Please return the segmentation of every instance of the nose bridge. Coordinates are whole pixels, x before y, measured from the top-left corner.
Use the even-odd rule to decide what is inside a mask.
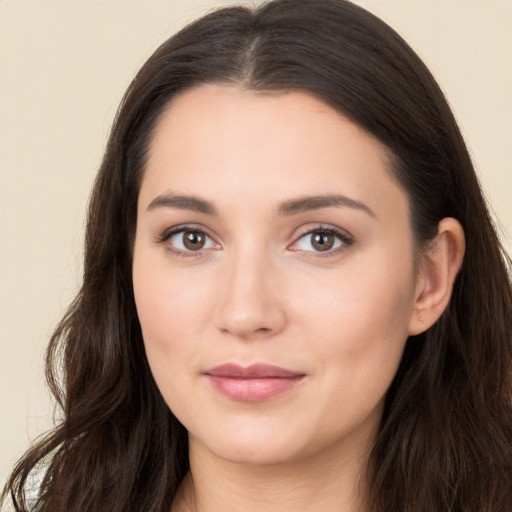
[[[281,330],[285,323],[285,313],[282,306],[277,287],[275,265],[269,252],[259,244],[245,244],[245,246],[235,248],[227,255],[221,285],[222,289],[217,307],[217,326],[224,332],[228,332],[238,337],[247,338],[255,335],[272,334]]]

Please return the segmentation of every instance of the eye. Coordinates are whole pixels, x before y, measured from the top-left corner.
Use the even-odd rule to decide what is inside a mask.
[[[345,246],[352,244],[352,239],[348,234],[340,230],[333,228],[318,228],[308,232],[300,237],[289,249],[308,252],[327,253],[333,253]]]
[[[195,228],[179,227],[166,232],[158,240],[160,243],[165,244],[168,250],[175,253],[191,253],[209,249],[218,249],[220,246],[215,242],[204,231]]]

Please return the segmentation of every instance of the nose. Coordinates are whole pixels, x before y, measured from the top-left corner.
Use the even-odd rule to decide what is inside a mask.
[[[283,295],[279,285],[280,280],[278,273],[266,255],[257,255],[253,254],[246,256],[241,254],[226,258],[225,266],[220,285],[222,287],[216,308],[214,321],[218,329],[225,334],[230,334],[241,339],[249,339],[270,337],[282,331],[286,324],[286,316],[284,308]]]

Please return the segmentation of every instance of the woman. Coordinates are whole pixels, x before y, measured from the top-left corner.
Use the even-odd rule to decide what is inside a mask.
[[[212,510],[475,511],[508,512],[512,507],[512,420],[511,397],[512,345],[512,295],[506,256],[501,249],[463,141],[446,101],[428,70],[394,31],[363,9],[340,0],[276,0],[257,9],[227,8],[203,17],[163,44],[142,68],[125,94],[89,204],[83,288],[52,338],[47,357],[49,380],[65,416],[61,424],[23,457],[8,484],[17,510],[72,511]],[[44,472],[37,503],[26,504],[22,491],[36,468]]]

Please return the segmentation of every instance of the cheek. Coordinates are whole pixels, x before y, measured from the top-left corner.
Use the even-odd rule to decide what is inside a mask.
[[[180,333],[189,332],[199,327],[202,307],[202,301],[199,293],[188,286],[186,293],[181,289],[179,281],[172,280],[168,282],[146,282],[141,286],[135,286],[135,299],[139,318],[145,339],[153,342],[164,343],[178,342],[182,337]]]
[[[188,305],[182,296],[180,301],[176,301],[176,293],[159,283],[145,281],[143,285],[139,281],[139,286],[135,288],[136,304],[143,336],[145,351],[152,374],[165,402],[176,415],[187,408],[188,400],[193,399],[189,382],[196,336],[190,333],[190,326],[194,325],[192,304]],[[186,396],[179,390],[183,389],[189,390]]]
[[[133,268],[133,281],[136,306],[145,339],[157,342],[166,342],[177,341],[181,339],[180,332],[189,331],[201,325],[201,318],[205,315],[204,311],[207,306],[205,289],[208,279],[204,271],[196,270],[192,274],[183,269],[175,268],[169,264],[169,255],[160,247],[147,247],[136,242],[135,246]]]
[[[382,338],[392,338],[401,337],[407,333],[408,322],[412,306],[414,290],[412,272],[406,266],[381,263],[382,270],[365,265],[344,268],[338,273],[330,273],[323,276],[316,275],[314,279],[302,279],[301,287],[295,291],[295,307],[305,321],[326,331],[344,338],[349,346],[360,347],[362,342],[371,344],[375,337]],[[345,336],[344,333],[352,333],[352,336]]]
[[[379,418],[382,411],[383,400],[399,366],[407,336],[408,317],[411,306],[411,292],[407,279],[389,286],[389,280],[368,272],[354,272],[339,281],[339,287],[325,282],[324,293],[310,293],[308,301],[303,298],[299,307],[302,311],[302,332],[307,334],[304,348],[316,362],[317,388],[308,407],[319,412],[316,416],[324,419],[314,428],[333,436],[355,429],[369,418]]]
[[[166,401],[172,400],[173,382],[180,381],[192,364],[192,357],[199,340],[205,314],[204,310],[206,306],[200,278],[192,282],[181,278],[180,272],[170,272],[169,265],[162,264],[162,255],[143,248],[134,252],[133,279],[135,300],[146,352],[153,375]]]
[[[353,396],[358,396],[365,391],[375,395],[384,394],[398,367],[406,340],[414,293],[412,271],[407,264],[384,263],[380,264],[386,271],[374,264],[373,268],[365,265],[357,268],[344,269],[338,276],[329,276],[319,282],[308,284],[296,294],[297,317],[301,319],[302,332],[309,332],[310,346],[326,370],[326,375],[332,388],[353,390]]]

